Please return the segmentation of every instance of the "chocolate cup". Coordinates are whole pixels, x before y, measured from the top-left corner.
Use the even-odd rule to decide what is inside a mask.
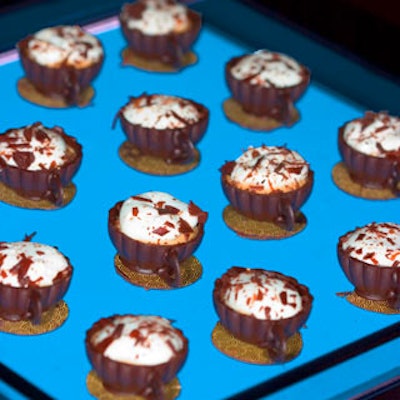
[[[30,35],[17,43],[17,49],[19,53],[21,63],[25,73],[26,77],[38,91],[48,97],[61,98],[68,105],[79,105],[80,95],[85,89],[87,89],[99,73],[103,64],[104,56],[89,66],[84,68],[75,68],[71,66],[63,65],[56,67],[49,67],[38,63],[29,57],[29,42],[34,36]]]
[[[119,16],[121,29],[130,49],[136,54],[144,58],[152,60],[158,60],[167,65],[171,65],[175,68],[179,69],[184,66],[184,54],[188,52],[199,35],[202,26],[201,15],[194,11],[188,8],[187,11],[190,22],[190,26],[188,30],[180,33],[173,33],[161,35],[147,35],[137,29],[129,29],[124,15],[136,15],[141,12],[142,5],[139,0],[133,3],[124,5]]]
[[[294,107],[294,103],[301,97],[307,88],[310,82],[310,71],[305,67],[301,65],[302,75],[302,79],[299,84],[283,88],[279,88],[272,86],[267,88],[259,85],[252,84],[247,80],[241,80],[234,78],[231,72],[232,68],[245,56],[231,58],[226,64],[225,69],[225,79],[233,97],[242,107],[245,112],[258,116],[266,116],[274,119],[286,125],[290,125],[292,121],[292,111]]]
[[[267,194],[261,194],[253,192],[249,190],[244,190],[236,187],[233,183],[228,180],[228,174],[222,172],[221,178],[221,182],[224,193],[234,209],[241,214],[249,218],[260,221],[270,221],[275,223],[288,231],[293,230],[295,223],[295,212],[305,203],[311,192],[314,180],[314,173],[310,170],[305,184],[298,189],[288,192],[277,191]],[[225,169],[222,166],[221,170]]]
[[[147,399],[164,399],[163,392],[163,386],[173,380],[185,362],[188,354],[188,341],[179,329],[182,340],[184,344],[182,349],[173,356],[168,362],[151,366],[129,364],[112,360],[96,350],[91,341],[92,336],[103,326],[104,322],[113,317],[97,321],[86,333],[85,345],[88,358],[94,370],[102,382],[105,388],[111,392],[118,394],[135,394],[143,397]]]
[[[28,170],[13,166],[7,165],[4,160],[0,157],[0,181],[12,189],[23,197],[34,200],[46,199],[57,206],[63,205],[63,196],[64,188],[69,184],[79,168],[82,160],[82,147],[73,137],[66,135],[61,128],[56,127],[57,131],[65,141],[67,145],[74,152],[74,157],[65,162],[62,166],[45,170]],[[4,132],[6,134],[14,129]]]
[[[343,243],[344,237],[340,237],[337,248],[337,252],[340,265],[348,280],[354,285],[356,293],[362,297],[370,300],[387,301],[392,308],[400,309],[400,267],[384,267],[377,265],[368,264],[349,256],[349,252],[343,249]]]
[[[209,112],[207,108],[198,103],[192,102],[200,112],[203,117],[195,123],[182,128],[168,129],[163,129],[147,128],[140,125],[130,123],[124,116],[121,109],[118,114],[122,128],[129,142],[139,149],[141,153],[162,158],[169,164],[180,164],[189,163],[193,161],[195,157],[195,145],[201,140],[205,133],[209,122]]]
[[[345,125],[339,128],[338,143],[340,154],[352,180],[366,187],[378,189],[390,189],[395,196],[400,196],[400,158],[395,156],[379,157],[364,154],[356,150],[347,144],[344,138]]]
[[[284,361],[286,349],[286,345],[288,338],[298,332],[305,323],[309,316],[311,309],[313,298],[306,286],[300,284],[296,279],[284,275],[278,272],[269,271],[272,277],[286,281],[290,285],[296,288],[302,297],[302,310],[292,317],[278,320],[258,319],[253,316],[245,315],[238,312],[229,307],[221,298],[222,295],[221,291],[223,284],[222,279],[218,278],[215,282],[213,293],[213,303],[222,325],[226,329],[234,336],[239,339],[263,348],[267,349],[270,357],[276,362]],[[234,266],[231,270],[244,268]]]
[[[14,287],[0,283],[0,317],[7,320],[15,321],[28,320],[35,324],[40,324],[42,314],[53,307],[63,298],[69,287],[72,275],[72,268],[70,264],[69,267],[52,285],[42,287],[34,285],[26,287]]]
[[[180,287],[180,263],[192,255],[200,244],[204,234],[204,224],[199,224],[197,235],[190,241],[183,243],[171,245],[159,245],[141,242],[131,238],[121,232],[119,225],[119,215],[123,201],[117,203],[109,212],[108,225],[108,229],[111,240],[113,244],[116,248],[123,264],[128,268],[136,272],[147,274],[156,274],[166,282],[170,287]]]

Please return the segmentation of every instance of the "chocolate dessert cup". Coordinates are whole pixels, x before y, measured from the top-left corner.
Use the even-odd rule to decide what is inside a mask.
[[[313,187],[314,173],[310,170],[305,184],[299,188],[288,192],[275,191],[267,194],[257,193],[250,190],[244,190],[237,187],[233,183],[229,181],[229,177],[235,162],[227,162],[221,169],[221,180],[223,191],[233,208],[239,213],[244,215],[249,218],[260,221],[270,221],[282,227],[288,231],[292,230],[296,221],[296,212],[305,202],[309,196]]]
[[[289,287],[292,287],[299,292],[302,298],[302,310],[292,317],[274,320],[268,319],[259,319],[253,316],[243,314],[231,308],[225,303],[221,297],[222,292],[225,286],[229,285],[231,275],[234,275],[245,268],[239,267],[232,267],[220,278],[215,281],[215,285],[213,291],[213,302],[221,324],[226,329],[234,336],[244,341],[266,349],[269,353],[269,355],[276,363],[284,360],[287,339],[298,332],[305,323],[309,316],[311,309],[313,298],[306,286],[300,284],[296,279],[284,275],[278,272],[270,272],[272,277],[285,281]]]
[[[390,189],[395,196],[400,197],[400,155],[397,153],[389,154],[385,157],[378,157],[362,153],[349,146],[344,139],[344,126],[339,128],[338,143],[340,154],[348,172],[352,180],[366,187],[376,189]]]
[[[155,365],[136,365],[115,361],[104,355],[102,349],[96,348],[91,339],[96,332],[101,329],[107,321],[113,317],[104,318],[95,323],[86,333],[85,345],[87,354],[91,364],[107,391],[117,394],[134,394],[142,397],[146,399],[164,399],[163,386],[174,379],[186,360],[188,352],[188,341],[183,335],[181,331],[177,330],[179,332],[184,345],[180,351],[175,352],[174,356],[167,362]]]
[[[344,237],[342,235],[337,246],[337,252],[340,265],[348,280],[354,285],[356,294],[366,299],[378,301],[387,301],[392,308],[400,310],[400,267],[387,267],[376,265],[366,263],[349,256],[349,251],[343,250],[343,241]]]
[[[0,157],[0,181],[23,197],[34,200],[46,199],[57,206],[63,205],[63,192],[65,187],[69,184],[79,168],[82,160],[82,148],[75,138],[67,135],[61,127],[55,127],[51,129],[63,138],[67,145],[69,153],[69,158],[63,165],[48,169],[34,170],[28,170],[24,165],[23,160],[20,162],[18,167],[9,165]],[[35,123],[29,129],[35,129],[40,126],[40,123]],[[15,129],[10,129],[0,136],[0,140],[8,133]]]
[[[250,83],[250,79],[239,80],[234,77],[231,72],[232,69],[244,56],[235,57],[228,61],[225,67],[225,78],[233,98],[240,104],[244,111],[252,115],[263,117],[268,117],[278,121],[284,125],[292,125],[292,121],[294,104],[303,94],[309,85],[310,81],[310,71],[305,67],[301,65],[301,72],[302,78],[301,82],[293,86],[283,87],[282,88],[273,86],[267,87]]]
[[[73,66],[63,65],[52,67],[39,64],[29,56],[29,43],[33,36],[32,34],[17,42],[17,48],[25,75],[28,80],[34,87],[34,88],[47,97],[63,101],[66,105],[71,106],[80,105],[82,95],[90,86],[99,73],[103,64],[104,59],[104,55],[98,60],[85,67],[78,68]]]
[[[204,234],[204,223],[199,224],[197,235],[193,239],[183,243],[170,245],[160,245],[142,242],[131,238],[121,232],[119,225],[119,214],[123,202],[121,201],[109,210],[108,227],[109,234],[113,244],[116,248],[123,264],[128,268],[134,271],[144,274],[156,274],[166,282],[170,287],[180,287],[180,263],[191,256],[199,246]]]
[[[165,64],[170,65],[178,70],[184,66],[184,56],[188,53],[199,34],[201,29],[202,23],[200,14],[188,8],[187,11],[190,22],[189,29],[179,33],[173,32],[168,34],[148,35],[137,29],[130,29],[127,24],[127,20],[131,16],[136,18],[141,15],[144,7],[140,0],[132,3],[128,3],[124,5],[119,16],[122,32],[128,44],[130,50],[136,54],[146,59],[159,61]]]
[[[129,142],[135,146],[141,153],[162,158],[169,164],[183,164],[192,162],[195,157],[195,145],[201,140],[205,133],[209,122],[209,110],[204,106],[191,100],[190,103],[194,105],[202,117],[196,122],[192,124],[188,124],[181,128],[170,128],[160,129],[143,127],[139,124],[134,124],[127,120],[123,114],[123,109],[130,103],[147,96],[145,94],[136,98],[132,97],[129,103],[120,109],[117,116],[120,119],[122,128]]]

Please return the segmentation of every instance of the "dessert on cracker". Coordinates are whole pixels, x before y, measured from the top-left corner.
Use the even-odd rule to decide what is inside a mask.
[[[282,126],[292,126],[299,118],[299,113],[293,104],[305,93],[310,81],[310,72],[306,67],[287,55],[263,49],[255,52],[230,59],[225,65],[225,79],[233,97],[224,102],[224,110],[227,117],[242,126],[256,130],[270,130]]]
[[[29,208],[48,209],[62,207],[72,200],[76,190],[71,181],[80,166],[82,158],[82,147],[74,138],[66,134],[61,127],[46,128],[40,121],[31,125],[10,129],[0,135],[0,199],[5,202],[22,207]]]
[[[87,379],[87,385],[90,392],[98,398],[106,393],[121,395],[136,395],[143,399],[173,399],[180,393],[180,387],[176,375],[183,366],[188,355],[188,339],[184,336],[182,331],[172,325],[171,321],[159,316],[126,314],[124,315],[116,315],[98,320],[87,332],[85,342],[87,354],[93,368]],[[175,386],[175,394],[171,392],[171,384]]]
[[[388,199],[400,196],[400,118],[392,116],[385,112],[377,112],[368,111],[363,116],[347,122],[339,129],[338,141],[342,162],[336,165],[333,170],[333,179],[338,186],[345,191],[356,196],[371,199]]]
[[[119,17],[123,34],[128,44],[127,48],[123,51],[124,64],[132,65],[145,70],[163,72],[171,72],[178,71],[184,67],[196,62],[197,58],[191,49],[200,32],[202,23],[200,15],[183,4],[174,0],[138,0],[123,6]]]
[[[18,82],[18,89],[22,97],[34,103],[45,106],[59,108],[74,106],[83,106],[89,103],[94,94],[91,84],[100,71],[104,58],[104,51],[101,42],[95,37],[78,26],[72,25],[45,28],[19,41],[17,46],[22,66],[26,76]]]
[[[276,237],[285,237],[287,233],[295,233],[304,228],[305,217],[298,211],[308,198],[313,187],[314,175],[307,161],[297,152],[282,146],[269,146],[264,145],[257,147],[250,147],[234,161],[227,161],[220,170],[222,187],[230,205],[224,212],[224,218],[230,228],[243,236],[265,238],[274,237],[268,230],[277,227],[281,228],[281,233],[277,233]],[[265,232],[261,226],[266,223],[270,225],[265,225]],[[254,232],[252,232],[251,224],[254,228]]]
[[[287,361],[297,355],[301,349],[301,340],[295,337],[304,325],[310,314],[313,298],[306,286],[302,285],[295,279],[277,272],[260,269],[254,269],[239,267],[232,267],[219,278],[215,282],[213,293],[214,306],[219,317],[219,323],[222,327],[222,332],[214,332],[214,342],[220,350],[239,360],[257,363],[275,363]],[[225,346],[231,340],[230,335],[237,339],[236,349]],[[296,339],[297,345],[289,342]],[[254,347],[248,347],[248,342]],[[298,349],[292,348],[300,345]]]
[[[136,272],[139,278],[144,276],[156,280],[161,278],[169,287],[183,287],[182,276],[184,272],[182,263],[189,259],[195,259],[192,255],[200,244],[204,234],[204,226],[208,215],[192,202],[186,203],[167,193],[154,191],[133,196],[117,203],[110,209],[108,224],[110,237],[118,252],[116,259],[116,266]],[[126,276],[127,274],[119,268],[119,272]]]

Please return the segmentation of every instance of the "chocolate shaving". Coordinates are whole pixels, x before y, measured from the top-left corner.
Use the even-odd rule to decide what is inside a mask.
[[[17,151],[13,153],[13,158],[18,167],[24,169],[28,169],[29,166],[34,162],[35,158],[34,154],[31,152],[27,152]]]

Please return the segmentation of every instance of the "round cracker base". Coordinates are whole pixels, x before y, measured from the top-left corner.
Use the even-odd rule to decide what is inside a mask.
[[[290,237],[302,231],[306,227],[307,221],[306,217],[302,212],[298,211],[295,214],[296,222],[292,231],[288,231],[273,222],[265,221],[258,221],[247,217],[239,213],[230,205],[225,207],[223,214],[223,218],[227,226],[234,231],[240,236],[245,238],[262,240],[275,239],[282,239]]]
[[[161,63],[163,62],[153,59],[148,59],[139,55],[135,54],[131,49],[127,47],[122,52],[122,65],[131,66],[150,72],[154,72],[171,73],[178,72],[182,69],[186,67],[194,64],[197,62],[198,58],[196,54],[190,51],[183,55],[182,64],[180,68],[175,67],[169,64]]]
[[[253,364],[266,365],[278,364],[269,355],[267,349],[245,342],[235,337],[218,322],[212,332],[212,342],[216,348],[226,355],[237,360]],[[303,345],[301,334],[297,332],[287,340],[287,347],[284,360],[283,362],[287,362],[293,359],[299,355],[302,349]]]
[[[155,274],[145,274],[134,271],[123,264],[118,254],[114,257],[114,263],[117,273],[130,283],[147,289],[177,289],[170,286],[161,278]],[[192,256],[180,263],[180,276],[181,288],[188,286],[199,280],[202,275],[202,265],[196,257]]]
[[[126,141],[119,147],[119,156],[127,165],[134,169],[148,174],[160,176],[171,176],[186,173],[197,167],[200,161],[200,152],[195,148],[195,157],[192,162],[184,164],[173,164],[167,163],[164,159],[149,155],[142,154],[132,143]]]
[[[96,373],[93,370],[88,373],[86,380],[86,383],[89,393],[99,400],[145,400],[144,397],[138,395],[122,394],[121,395],[113,393],[109,391],[104,387],[102,382]],[[174,379],[164,386],[164,395],[165,400],[173,400],[178,397],[181,391],[181,386],[178,378],[174,378]]]
[[[382,300],[371,300],[366,298],[359,295],[354,291],[352,292],[346,292],[336,294],[340,297],[344,297],[348,302],[357,307],[365,310],[383,314],[393,315],[394,314],[400,314],[400,310],[394,308],[390,306],[388,301]]]
[[[234,98],[229,98],[223,102],[223,109],[226,116],[230,121],[234,122],[243,127],[258,131],[270,131],[278,128],[282,126],[286,126],[289,127],[296,123],[300,119],[300,115],[297,109],[294,106],[291,113],[291,118],[289,122],[285,124],[275,119],[266,116],[262,117],[251,114],[244,111],[240,103],[233,99]]]
[[[81,107],[88,106],[95,94],[94,88],[90,86],[82,91],[78,99],[77,104],[72,105],[67,103],[62,97],[48,96],[38,91],[28,79],[24,77],[18,80],[17,84],[17,88],[19,93],[21,97],[30,102],[34,104],[50,108],[68,108],[76,106]]]
[[[23,197],[10,188],[6,185],[0,182],[0,201],[15,206],[27,209],[50,210],[58,209],[64,207],[72,201],[75,196],[77,190],[75,185],[71,182],[64,188],[63,195],[63,203],[59,206],[57,206],[53,203],[48,200],[44,199],[35,200]]]
[[[42,334],[50,332],[56,329],[62,325],[68,317],[69,311],[67,304],[62,299],[51,309],[45,311],[42,315],[40,324],[33,324],[30,320],[12,321],[0,318],[0,331],[20,335],[29,336]]]
[[[343,162],[339,162],[333,167],[332,172],[332,178],[337,187],[348,194],[353,195],[353,196],[370,200],[386,200],[395,199],[396,197],[391,190],[387,189],[378,189],[365,187],[358,183],[354,182],[351,178],[345,165]]]

